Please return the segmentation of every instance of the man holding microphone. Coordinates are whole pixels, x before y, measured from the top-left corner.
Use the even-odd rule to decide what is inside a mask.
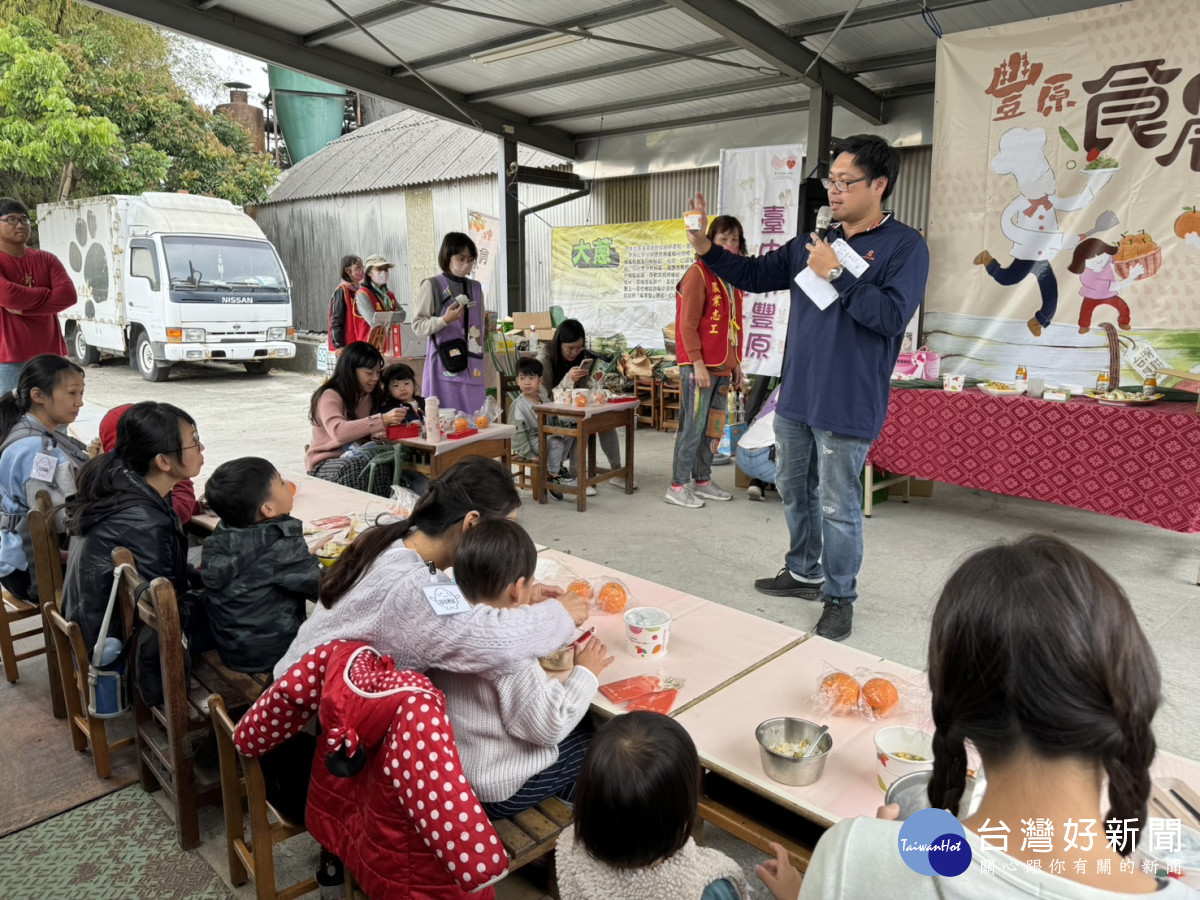
[[[871,442],[880,433],[887,411],[890,376],[899,352],[903,331],[921,303],[928,273],[928,250],[920,234],[882,210],[882,202],[891,194],[899,168],[899,155],[882,138],[856,134],[835,147],[829,177],[821,180],[828,192],[833,222],[827,233],[798,237],[762,257],[740,257],[712,243],[705,235],[706,219],[686,235],[699,257],[717,276],[750,293],[791,289],[791,306],[775,424],[777,487],[784,504],[791,544],[777,576],[755,580],[760,593],[823,601],[824,607],[815,633],[832,640],[844,640],[851,632],[857,577],[862,561],[862,488],[859,478]],[[706,214],[705,198],[697,193],[692,208]]]

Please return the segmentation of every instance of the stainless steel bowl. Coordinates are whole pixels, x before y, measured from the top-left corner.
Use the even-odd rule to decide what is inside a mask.
[[[800,786],[812,784],[820,778],[833,744],[832,734],[827,733],[821,738],[813,755],[803,758],[783,755],[769,749],[770,745],[787,742],[811,741],[820,730],[820,726],[810,721],[789,717],[777,717],[762,722],[757,728],[755,734],[760,750],[760,757],[764,771],[770,778],[785,784]]]
[[[931,807],[928,797],[928,785],[932,775],[932,771],[916,771],[902,776],[892,783],[885,794],[884,805],[895,803],[900,806],[899,820],[904,820],[917,811]],[[981,802],[986,786],[986,782],[981,775],[967,775],[964,791],[959,803],[958,818],[964,819],[974,814]]]

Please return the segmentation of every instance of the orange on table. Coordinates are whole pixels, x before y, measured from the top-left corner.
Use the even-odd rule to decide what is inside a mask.
[[[628,601],[628,594],[624,586],[614,580],[603,585],[599,591],[598,604],[601,610],[607,613],[617,613],[624,609]]]
[[[569,584],[565,590],[569,593],[573,593],[586,600],[591,600],[594,596],[594,590],[589,582],[584,579],[576,579]]]
[[[863,686],[861,692],[862,700],[876,717],[881,717],[887,714],[899,701],[899,692],[895,685],[888,679],[877,677],[868,680]]]
[[[463,417],[459,417],[454,420],[454,433],[462,433],[467,431],[470,426],[468,420]]]
[[[475,422],[477,428],[482,430],[488,428],[490,425],[490,419],[484,415],[480,415],[476,417]]]
[[[821,690],[830,703],[831,711],[835,713],[844,713],[852,711],[857,707],[860,695],[859,683],[849,674],[842,672],[835,672],[826,676],[821,683]]]
[[[578,407],[586,407],[588,404],[588,396],[583,393],[579,393],[574,396],[574,404]]]

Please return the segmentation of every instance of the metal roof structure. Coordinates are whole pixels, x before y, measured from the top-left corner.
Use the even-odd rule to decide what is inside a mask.
[[[891,99],[932,92],[937,30],[948,33],[1107,5],[1114,0],[624,0],[86,0],[92,5],[139,19],[357,90],[567,158],[575,159],[580,140],[806,110],[813,88],[831,94],[835,102],[876,126],[887,121]]]
[[[480,176],[494,176],[498,168],[499,144],[492,136],[410,110],[405,110],[374,122],[333,141],[320,151],[285,171],[266,203],[358,193]],[[523,146],[518,157],[521,165],[548,168],[563,166],[564,160]]]

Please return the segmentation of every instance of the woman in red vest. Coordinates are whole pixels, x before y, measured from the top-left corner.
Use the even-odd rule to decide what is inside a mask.
[[[378,254],[366,257],[365,266],[365,276],[358,287],[353,305],[347,307],[345,338],[347,345],[356,341],[368,342],[382,351],[384,345],[384,327],[375,328],[374,317],[376,312],[395,312],[399,307],[395,295],[387,286],[392,264]]]
[[[698,258],[676,286],[676,344],[682,388],[680,418],[674,451],[672,482],[665,495],[666,502],[686,508],[702,508],[705,500],[730,501],[732,495],[710,480],[715,447],[725,428],[729,388],[741,388],[741,325],[743,292],[722,281]],[[737,218],[717,215],[708,226],[708,239],[733,253],[747,254],[743,230]]]
[[[347,319],[355,304],[355,295],[365,273],[362,258],[353,254],[347,254],[341,258],[340,282],[331,295],[328,328],[328,341],[329,361],[327,367],[327,374],[331,374],[336,364],[336,357],[347,344],[346,333]]]

